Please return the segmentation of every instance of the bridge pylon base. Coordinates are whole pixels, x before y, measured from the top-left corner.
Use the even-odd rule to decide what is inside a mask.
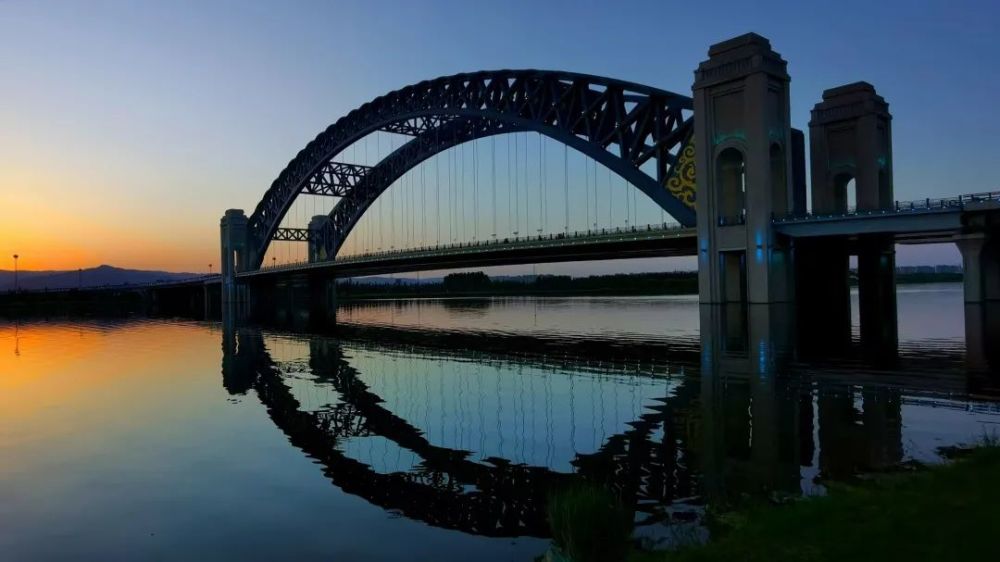
[[[859,241],[858,256],[858,274],[860,331],[862,346],[868,350],[877,352],[881,355],[894,355],[898,345],[898,327],[895,278],[895,256],[894,241],[890,238],[863,238]]]
[[[846,241],[839,239],[803,239],[795,241],[794,256],[796,275],[797,322],[800,327],[800,350],[808,356],[836,355],[847,349],[851,341],[850,252]]]

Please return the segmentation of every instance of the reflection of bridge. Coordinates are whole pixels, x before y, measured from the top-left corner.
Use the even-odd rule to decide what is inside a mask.
[[[384,407],[382,398],[372,393],[332,340],[313,339],[310,343],[309,365],[317,385],[331,385],[341,401],[325,411],[305,412],[282,377],[281,367],[270,359],[259,331],[241,330],[238,337],[227,335],[224,383],[230,392],[241,393],[252,388],[267,408],[272,419],[288,435],[291,442],[325,465],[325,474],[344,491],[359,495],[379,506],[434,525],[489,536],[546,536],[545,503],[548,495],[569,477],[542,466],[521,465],[500,457],[474,462],[467,451],[449,449],[431,444],[423,432]],[[664,472],[648,463],[661,461],[656,454],[638,455],[637,439],[647,439],[653,428],[661,424],[660,413],[639,421],[626,433],[611,440],[601,451],[578,461],[585,477],[612,485],[637,501],[654,493],[648,500],[665,501],[663,485],[656,492],[643,481]],[[354,437],[382,436],[398,446],[419,456],[421,463],[409,472],[379,472],[342,452],[342,440]],[[678,497],[692,495],[688,481]]]
[[[360,371],[354,342],[348,355],[336,340],[314,336],[301,340],[309,370],[301,374],[302,356],[273,359],[275,339],[269,344],[258,329],[224,327],[223,383],[232,394],[255,393],[291,443],[322,464],[325,475],[338,487],[383,508],[437,526],[490,536],[546,535],[545,500],[552,489],[577,476],[611,485],[639,512],[639,522],[662,519],[665,505],[697,496],[778,490],[797,495],[802,490],[802,467],[816,466],[821,477],[845,477],[857,471],[885,467],[902,460],[902,393],[875,381],[820,385],[795,377],[747,376],[741,361],[757,362],[757,357],[723,352],[705,365],[713,371],[679,379],[666,396],[647,404],[614,435],[609,436],[591,452],[574,454],[571,474],[494,455],[477,460],[474,452],[432,441],[430,430],[445,418],[416,421],[424,416],[406,417],[406,401],[394,407],[373,389],[381,373]],[[390,469],[373,466],[381,454],[366,458],[350,451],[351,440],[379,438],[416,457],[418,462]],[[361,343],[368,353],[390,354],[405,374],[414,365],[406,359],[442,352],[409,348],[405,353],[382,348],[380,343]],[[480,364],[475,350],[453,351],[470,374]],[[333,391],[317,405],[308,406],[302,401],[322,387]],[[444,393],[475,392],[474,386],[440,389]],[[576,423],[585,426],[587,412],[577,411]],[[418,372],[402,379],[425,384]],[[940,393],[932,389],[927,395],[932,398]],[[521,436],[533,443],[537,436]],[[483,362],[489,372],[496,368]]]
[[[713,46],[697,70],[691,98],[655,88],[596,76],[537,70],[481,72],[444,77],[402,88],[365,104],[330,126],[289,162],[250,216],[230,209],[222,220],[223,300],[266,307],[276,300],[307,301],[316,319],[333,316],[336,277],[427,269],[671,255],[699,255],[701,303],[798,304],[799,321],[849,329],[849,257],[857,255],[862,339],[883,350],[896,344],[894,250],[895,243],[957,242],[965,260],[966,302],[976,304],[1000,299],[1000,202],[996,194],[900,204],[894,197],[889,105],[865,82],[827,90],[813,111],[809,126],[812,208],[806,207],[805,136],[791,127],[787,65],[764,38],[750,33]],[[651,212],[671,216],[682,228],[633,231]],[[989,338],[974,332],[969,340]],[[972,321],[970,331],[986,324]]]

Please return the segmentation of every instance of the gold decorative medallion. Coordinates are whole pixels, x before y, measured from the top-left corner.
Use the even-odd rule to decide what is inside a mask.
[[[666,183],[667,190],[676,198],[688,207],[694,209],[696,200],[697,190],[695,168],[695,152],[694,137],[692,134],[683,148],[677,161]]]

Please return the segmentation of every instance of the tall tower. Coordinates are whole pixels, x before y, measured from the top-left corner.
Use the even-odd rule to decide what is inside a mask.
[[[888,210],[894,207],[892,162],[891,117],[888,105],[870,83],[856,82],[824,91],[822,101],[813,108],[810,124],[810,144],[813,212],[821,214],[837,214],[851,212],[851,198],[858,212]],[[854,248],[858,261],[859,310],[862,342],[878,349],[894,348],[897,342],[897,323],[895,285],[895,245],[893,236],[877,235],[858,235]],[[813,253],[817,256],[803,256],[803,261],[811,263],[810,271],[799,277],[801,283],[817,293],[807,298],[816,315],[829,321],[839,317],[838,323],[849,322],[848,264],[850,248],[842,242],[836,241],[821,247],[814,243],[796,254]]]
[[[700,301],[704,304],[741,303],[780,303],[792,300],[790,254],[787,245],[778,239],[772,227],[772,217],[788,214],[793,206],[791,153],[793,149],[789,109],[789,79],[785,62],[764,37],[750,33],[710,46],[709,59],[698,65],[693,86],[697,177],[699,188],[697,203]]]
[[[852,194],[858,210],[876,210],[893,208],[891,129],[891,116],[886,102],[868,82],[858,82],[823,91],[823,100],[814,107],[809,125],[812,180],[813,211],[820,214],[829,214],[847,211]],[[855,194],[849,193],[853,181]]]
[[[245,297],[245,291],[237,285],[235,273],[246,270],[249,259],[249,249],[247,244],[248,232],[248,219],[243,211],[238,209],[228,209],[220,222],[221,246],[220,272],[222,279],[222,299],[223,303],[242,301]]]

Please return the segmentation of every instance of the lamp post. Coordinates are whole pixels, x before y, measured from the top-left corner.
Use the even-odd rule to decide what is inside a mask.
[[[18,269],[18,261],[19,255],[14,253],[13,257],[14,261],[14,269],[15,293],[19,292]]]
[[[213,275],[212,274],[212,263],[208,264],[209,276]]]
[[[272,259],[272,267],[276,267],[276,256],[273,256]]]

